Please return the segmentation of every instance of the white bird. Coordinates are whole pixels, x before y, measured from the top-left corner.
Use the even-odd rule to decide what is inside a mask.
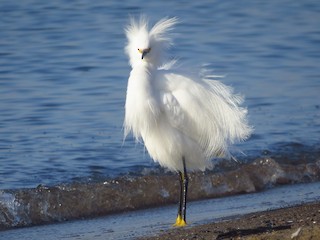
[[[163,18],[149,30],[147,19],[141,16],[140,20],[132,19],[125,31],[128,42],[125,51],[129,58],[129,62],[132,68],[128,82],[125,107],[125,118],[124,123],[125,137],[131,132],[138,141],[142,140],[150,156],[162,166],[179,173],[180,177],[180,194],[178,215],[174,226],[186,226],[186,207],[188,183],[187,170],[204,170],[211,166],[211,159],[215,157],[228,156],[228,146],[237,141],[245,140],[250,134],[252,129],[247,123],[247,110],[239,106],[242,102],[242,96],[234,95],[232,89],[209,76],[193,76],[184,71],[175,68],[173,63],[166,59],[166,53],[172,42],[169,33],[177,22],[177,18]]]

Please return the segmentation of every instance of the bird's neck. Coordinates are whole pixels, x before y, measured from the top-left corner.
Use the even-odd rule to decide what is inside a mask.
[[[150,62],[149,61],[141,60],[137,62],[135,62],[132,66],[132,70],[138,70],[149,71],[155,69],[157,69],[158,65]]]
[[[129,82],[134,85],[136,89],[140,89],[140,91],[143,95],[144,91],[150,91],[151,86],[152,84],[152,80],[151,76],[153,72],[154,68],[152,66],[146,65],[138,65],[133,68],[130,74],[130,78]]]
[[[157,93],[154,90],[154,68],[145,64],[144,66],[137,66],[133,68],[130,74],[128,83],[126,104],[125,108],[126,110],[125,119],[126,133],[132,131],[135,137],[138,138],[141,136],[144,138],[149,129],[153,128],[152,125],[156,123],[157,117],[160,111],[157,101],[158,97]]]
[[[153,65],[148,63],[146,64],[140,64],[133,67],[130,75],[136,80],[134,81],[141,82],[137,84],[147,85],[151,84],[152,85],[153,78],[150,76],[154,76],[155,72],[158,69]]]

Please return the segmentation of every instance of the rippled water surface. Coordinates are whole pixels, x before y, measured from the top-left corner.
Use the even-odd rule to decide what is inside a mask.
[[[175,45],[170,52],[188,66],[200,67],[204,65],[219,75],[225,75],[222,81],[246,96],[246,104],[249,110],[250,122],[256,129],[250,140],[237,146],[236,155],[242,150],[250,159],[267,154],[290,156],[319,153],[320,120],[320,70],[319,66],[320,52],[320,2],[311,0],[294,2],[273,0],[264,2],[256,1],[195,1],[189,4],[171,1],[146,2],[116,1],[71,2],[65,1],[4,1],[0,6],[0,189],[35,187],[40,184],[51,185],[79,180],[84,181],[116,176],[130,172],[143,172],[155,166],[142,147],[129,138],[123,144],[123,131],[122,127],[127,79],[130,70],[123,49],[126,42],[123,29],[128,22],[128,15],[137,16],[143,12],[154,22],[165,16],[179,16],[180,24],[176,26]]]

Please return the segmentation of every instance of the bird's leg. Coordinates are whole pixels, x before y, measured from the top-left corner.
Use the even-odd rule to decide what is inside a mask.
[[[179,171],[178,174],[179,172],[179,182],[180,186],[179,201],[179,205],[177,217],[176,222],[174,225],[175,226],[180,226],[182,222],[182,214],[183,202],[182,198],[183,200],[183,173]]]
[[[188,177],[186,169],[185,159],[184,157],[182,158],[183,164],[183,174],[180,170],[179,172],[180,190],[179,205],[178,214],[175,225],[173,226],[182,227],[186,225],[186,207],[187,199],[188,181]]]
[[[187,200],[188,184],[188,177],[186,167],[185,159],[183,156],[183,172],[184,170],[183,177],[183,181],[182,179],[183,185],[183,197],[182,214],[184,224],[186,224],[186,208]]]

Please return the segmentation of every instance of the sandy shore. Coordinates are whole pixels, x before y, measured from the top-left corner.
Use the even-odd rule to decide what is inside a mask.
[[[315,202],[276,210],[266,211],[246,215],[236,218],[228,219],[218,222],[188,228],[171,229],[155,236],[144,237],[140,239],[150,239],[155,240],[170,239],[174,240],[215,239],[297,239],[320,239],[320,202]]]

